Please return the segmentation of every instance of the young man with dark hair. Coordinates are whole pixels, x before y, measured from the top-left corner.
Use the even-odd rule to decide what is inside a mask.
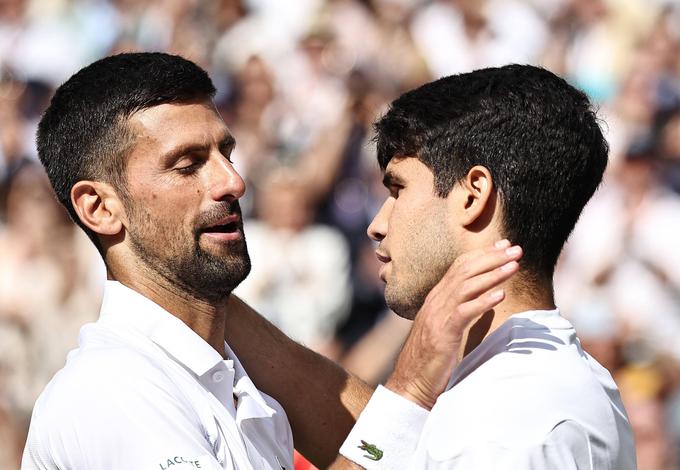
[[[39,397],[34,410],[22,464],[22,469],[76,470],[123,469],[292,469],[293,435],[297,447],[320,467],[330,464],[372,390],[334,364],[291,341],[230,294],[249,272],[250,267],[238,202],[246,187],[229,160],[235,142],[212,104],[214,88],[206,72],[184,58],[158,53],[135,53],[108,57],[83,68],[58,89],[37,130],[39,155],[60,201],[101,251],[108,277],[99,321],[82,328],[78,347]],[[503,300],[504,290],[493,290],[517,272],[521,250],[505,240],[460,256],[423,304],[399,363],[387,386],[395,393],[417,402],[431,403],[444,388],[463,339],[464,326]],[[238,358],[230,346],[238,343]]]
[[[586,96],[552,73],[538,67],[513,65],[443,78],[400,96],[377,124],[378,157],[390,194],[367,231],[379,244],[377,255],[384,264],[380,276],[386,283],[386,301],[400,315],[413,319],[425,303],[432,289],[461,254],[505,237],[525,249],[519,273],[505,284],[506,298],[471,326],[462,359],[436,403],[412,401],[431,411],[417,415],[417,406],[381,388],[376,392],[341,449],[342,454],[367,469],[603,469],[629,470],[636,467],[632,433],[618,391],[609,373],[582,349],[571,324],[561,316],[554,304],[552,278],[557,259],[583,208],[600,183],[607,163],[608,147]],[[407,448],[411,453],[405,462],[389,458]],[[389,429],[398,426],[409,430],[395,439]]]

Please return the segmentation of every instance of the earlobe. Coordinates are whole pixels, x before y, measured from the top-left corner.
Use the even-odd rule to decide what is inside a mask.
[[[83,224],[96,233],[103,235],[117,235],[123,228],[123,224],[121,220],[122,212],[120,201],[110,185],[99,182],[82,180],[76,183],[71,190],[71,201],[75,210]]]
[[[462,216],[462,221],[464,226],[479,225],[485,225],[491,220],[495,207],[494,186],[492,177],[490,171],[484,166],[478,165],[471,168],[461,183],[465,193],[465,203]]]

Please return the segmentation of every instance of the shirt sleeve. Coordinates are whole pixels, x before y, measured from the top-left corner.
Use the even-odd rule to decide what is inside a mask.
[[[406,465],[411,459],[416,448],[422,429],[429,414],[427,410],[391,391],[379,385],[348,436],[341,447],[340,452],[343,456],[369,470],[373,470],[411,468]]]
[[[435,458],[429,453],[423,458],[422,454],[414,459],[409,466],[398,468],[452,470],[486,470],[492,468],[496,470],[585,470],[610,468],[609,460],[597,458],[602,454],[592,447],[597,444],[590,439],[587,432],[577,423],[569,420],[560,423],[539,443],[529,443],[525,446],[507,446],[497,442],[474,442],[449,458]]]
[[[22,470],[53,470],[67,468],[73,470],[110,470],[126,468],[136,470],[194,470],[198,468],[213,470],[225,468],[218,459],[196,413],[172,381],[161,372],[150,367],[139,374],[139,369],[125,375],[125,357],[121,357],[118,366],[106,367],[110,364],[100,364],[98,372],[78,370],[79,381],[64,379],[56,387],[48,388],[36,404],[22,461]]]

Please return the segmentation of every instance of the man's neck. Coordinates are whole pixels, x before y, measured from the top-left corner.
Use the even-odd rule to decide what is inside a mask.
[[[200,298],[192,294],[159,276],[149,276],[133,275],[129,273],[114,273],[108,272],[108,279],[120,282],[156,303],[167,311],[181,320],[218,352],[222,357],[226,357],[224,345],[225,331],[225,320],[228,297],[222,301],[215,302]]]
[[[467,355],[487,337],[497,329],[513,315],[522,312],[536,310],[552,310],[556,308],[553,295],[552,282],[539,286],[534,285],[530,287],[522,283],[510,284],[503,286],[506,292],[506,298],[492,310],[483,315],[468,329],[463,356]]]

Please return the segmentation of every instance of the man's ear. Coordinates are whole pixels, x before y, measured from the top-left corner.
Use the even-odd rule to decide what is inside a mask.
[[[493,181],[490,171],[485,166],[477,165],[470,169],[460,184],[462,190],[464,207],[462,208],[460,221],[463,226],[469,226],[478,225],[480,229],[485,227],[491,220],[495,212],[496,199]]]
[[[121,201],[114,190],[109,184],[94,181],[80,180],[71,188],[71,201],[75,210],[83,224],[96,233],[103,235],[116,235],[124,228],[123,219],[125,215]]]

